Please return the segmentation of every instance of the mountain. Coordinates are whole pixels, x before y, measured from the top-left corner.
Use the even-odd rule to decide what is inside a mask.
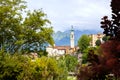
[[[55,43],[56,46],[69,46],[70,44],[70,30],[67,30],[63,32],[59,31],[53,34],[53,36]],[[76,46],[79,39],[81,36],[81,35],[85,34],[89,35],[90,34],[96,34],[101,32],[102,33],[101,31],[93,30],[82,30],[84,31],[78,30],[74,30],[75,44]]]

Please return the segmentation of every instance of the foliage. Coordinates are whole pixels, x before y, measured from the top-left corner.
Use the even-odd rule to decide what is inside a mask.
[[[110,38],[110,36],[105,36],[101,39],[105,42],[108,41]]]
[[[76,56],[70,55],[65,55],[65,59],[66,67],[67,67],[69,72],[75,72],[75,69],[78,64],[78,60]]]
[[[120,37],[120,21],[119,23],[120,19],[120,12],[119,14],[120,10],[120,4],[119,0],[112,0],[111,2],[112,16],[112,20],[109,20],[107,16],[105,16],[101,19],[104,21],[101,21],[101,25],[102,23],[101,28],[105,29],[104,30],[104,32],[103,33],[107,35],[105,36],[110,36],[111,39],[115,38],[120,39],[119,35]]]
[[[75,76],[68,76],[67,80],[77,80]]]
[[[97,79],[103,80],[110,78],[110,79],[115,78],[115,80],[118,80],[120,77],[118,76],[120,76],[119,72],[120,74],[119,70],[120,72],[119,68],[120,64],[119,65],[119,60],[120,54],[119,56],[120,51],[119,47],[120,45],[120,41],[114,40],[110,40],[108,41],[103,44],[101,44],[100,48],[92,49],[90,51],[90,49],[88,50],[87,59],[85,59],[86,60],[86,64],[84,63],[86,65],[84,66],[80,66],[79,72],[77,76],[78,78],[78,80],[83,80],[81,79],[86,80],[92,79],[95,80],[93,79],[97,80],[95,79],[99,80]],[[113,77],[109,78],[111,77],[106,77],[110,74],[113,74]],[[97,51],[95,50],[97,49]],[[82,56],[84,57],[84,55]],[[83,62],[84,60],[83,58]]]
[[[120,65],[119,61],[120,55],[120,41],[115,40],[111,40],[105,43],[105,44],[101,46],[102,48],[102,55],[104,55],[103,59],[104,57],[105,59],[104,63],[105,61],[106,63],[106,67],[108,67],[108,69],[111,73],[115,75],[116,78],[120,78],[120,69],[118,68]]]
[[[79,72],[77,76],[78,78],[78,80],[105,80],[106,76],[108,73],[107,74],[108,70],[107,72],[107,66],[106,68],[104,64],[102,60],[101,62],[101,58],[100,61],[98,55],[95,54],[93,50],[90,50],[88,54],[88,58],[87,61],[88,63],[84,66],[80,66]]]
[[[24,44],[28,45],[23,48],[25,48],[32,49],[38,51],[42,49],[42,47],[43,49],[45,45],[44,44],[48,43],[52,45],[54,44],[53,40],[52,35],[53,32],[52,27],[48,28],[46,27],[48,23],[49,25],[50,21],[47,19],[46,19],[45,15],[47,14],[45,14],[40,10],[34,10],[33,12],[29,12],[26,14],[28,14],[26,18],[25,17],[24,25],[25,25],[24,29],[26,32],[25,31],[25,36],[24,40],[25,38],[24,42],[25,40]]]
[[[15,1],[11,0],[0,0],[0,45],[1,45],[0,47],[3,48],[7,48],[7,52],[8,50],[11,51],[17,46],[15,44],[18,39],[19,39],[19,35],[23,32],[21,32],[22,26],[21,28],[22,15],[21,17],[22,9],[23,11],[26,7],[25,2],[22,0],[13,0]]]
[[[90,40],[89,36],[85,35],[83,35],[79,38],[78,42],[78,46],[79,46],[81,51],[83,52],[87,47],[88,49],[89,44],[90,46],[90,42],[91,38]]]
[[[95,46],[100,46],[101,42],[102,41],[98,39],[95,43],[97,45]]]
[[[120,34],[120,21],[119,23],[120,19],[120,1],[118,0],[112,0],[111,3],[112,14],[112,18],[113,24],[112,22],[112,27],[114,27],[114,31],[115,37],[119,39],[120,37],[119,38]]]
[[[79,71],[78,71],[77,80],[92,80],[92,79],[90,79],[90,78],[93,73],[92,73],[92,71],[91,71],[90,67],[88,67],[87,65],[82,65],[82,66],[79,66],[79,69],[78,69]],[[93,79],[93,80],[95,80]]]
[[[42,57],[40,58],[39,58],[34,61],[30,62],[31,67],[33,71],[32,74],[34,79],[37,80],[48,80],[57,79],[57,75],[58,76],[58,78],[61,73],[61,70],[60,72],[61,69],[60,70],[57,62],[55,59],[52,58]]]
[[[82,64],[86,64],[88,61],[88,59],[89,51],[93,50],[95,53],[96,55],[98,51],[96,50],[100,47],[90,47],[86,49],[85,49],[83,54],[82,57]]]
[[[18,80],[18,79],[22,73],[25,73],[23,72],[27,73],[27,76],[24,75],[24,76],[23,80],[24,78],[27,79],[28,75],[30,78],[30,73],[28,67],[29,69],[28,62],[29,60],[25,57],[18,54],[11,55],[8,53],[3,53],[1,50],[0,55],[0,69],[1,67],[0,74],[0,80],[9,80],[7,79],[12,80]]]
[[[61,56],[58,60],[58,65],[60,68],[61,73],[62,73],[58,78],[58,80],[67,80],[68,72],[68,68],[67,68],[64,56]],[[56,78],[55,80],[57,80]]]
[[[9,80],[7,79],[12,80],[66,80],[67,78],[67,69],[65,63],[65,61],[63,60],[58,60],[58,62],[55,58],[51,58],[45,57],[37,58],[33,60],[27,55],[22,55],[17,53],[12,55],[11,55],[8,53],[4,53],[4,51],[1,51],[0,54],[0,69],[1,67],[0,74],[0,80]]]
[[[107,19],[109,18],[106,16],[103,17],[103,21],[101,22],[102,26],[101,26],[104,30],[104,32],[103,33],[107,35],[105,36],[110,36],[110,40],[106,41],[103,45],[102,43],[99,49],[98,50],[98,54],[100,55],[96,55],[94,51],[93,50],[88,53],[88,61],[89,63],[85,66],[80,67],[78,75],[78,80],[109,80],[107,79],[112,80],[119,80],[120,78],[120,67],[119,69],[120,65],[120,22],[119,24],[120,18],[120,13],[119,15],[120,9],[120,4],[119,0],[112,0],[111,4],[112,10],[112,17],[113,21]],[[109,75],[110,75],[112,74],[112,75],[110,78]]]
[[[87,68],[89,69],[87,73],[86,71],[85,73],[83,71],[83,74],[81,72],[82,75],[85,74],[88,74],[89,78],[92,79],[99,79],[103,80],[108,77],[105,77],[110,74],[113,74],[116,79],[117,80],[120,78],[120,76],[119,72],[120,74],[119,70],[120,72],[119,67],[120,65],[119,60],[120,54],[119,56],[120,51],[119,46],[120,46],[120,42],[115,40],[111,40],[106,42],[99,47],[101,47],[98,52],[100,52],[99,55],[96,55],[93,50],[89,52],[88,56],[88,60],[89,64],[85,67],[83,69]],[[93,73],[88,73],[91,72]]]
[[[71,72],[75,72],[76,68],[78,64],[78,61],[76,56],[70,55],[69,54],[64,56],[59,57],[58,62],[58,64],[61,69],[60,71],[63,73],[59,76],[59,80],[67,80],[68,76],[68,73]]]
[[[16,52],[20,52],[20,51],[24,53],[26,52],[27,53],[31,51],[37,52],[43,50],[45,45],[49,43],[49,44],[53,45],[54,43],[52,36],[53,31],[51,25],[50,21],[48,20],[45,13],[41,10],[34,10],[33,12],[29,11],[26,11],[25,10],[27,6],[26,5],[24,0],[0,0],[0,49],[2,49],[4,48],[6,52],[14,53]],[[24,10],[25,12],[23,13],[27,13],[27,15],[24,20],[22,16],[22,14]]]
[[[106,77],[110,74],[113,74],[113,77],[115,77],[115,80],[118,80],[120,77],[119,71],[120,71],[118,67],[120,66],[119,60],[120,56],[119,54],[120,52],[119,45],[120,47],[119,34],[119,25],[118,21],[117,21],[120,16],[118,15],[120,14],[116,14],[120,11],[119,6],[119,1],[117,0],[112,0],[111,5],[112,5],[113,15],[111,16],[114,16],[113,21],[113,22],[109,20],[107,16],[103,17],[103,22],[101,22],[102,26],[100,27],[104,28],[104,32],[103,33],[107,35],[105,36],[110,36],[110,39],[113,39],[111,40],[109,40],[100,46],[100,48],[98,52],[99,52],[99,55],[94,54],[94,51],[90,51],[88,55],[88,60],[89,64],[84,67],[81,67],[79,72],[81,72],[78,75],[78,79],[81,78],[86,79],[84,78],[88,78],[85,80],[92,79],[97,79],[104,80],[110,77]],[[87,74],[87,75],[83,77],[84,76],[81,76],[85,74]]]

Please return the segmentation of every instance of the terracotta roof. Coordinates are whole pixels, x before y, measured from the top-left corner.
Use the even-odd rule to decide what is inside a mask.
[[[60,50],[64,50],[73,49],[69,46],[53,46],[55,47],[50,46],[46,48],[52,48]],[[75,46],[76,49],[78,46]]]
[[[55,46],[54,49],[62,50],[71,49],[70,46]]]

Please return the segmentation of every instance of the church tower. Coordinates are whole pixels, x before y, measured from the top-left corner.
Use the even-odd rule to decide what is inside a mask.
[[[73,26],[71,27],[70,38],[70,47],[73,48],[74,48],[74,33]]]

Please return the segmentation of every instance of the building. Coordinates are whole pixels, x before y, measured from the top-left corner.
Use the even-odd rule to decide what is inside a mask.
[[[88,35],[91,39],[90,46],[95,47],[96,46],[96,42],[97,40],[101,40],[102,43],[102,39],[104,36],[104,34],[98,33],[99,34],[94,34]]]
[[[71,54],[75,52],[76,48],[74,44],[74,33],[73,26],[70,33],[70,46],[55,46],[51,47],[53,46],[48,46],[46,49],[47,53],[48,51],[48,56],[54,56],[58,55]]]
[[[75,47],[74,42],[74,34],[73,25],[71,30],[70,37],[70,47],[73,48]]]

